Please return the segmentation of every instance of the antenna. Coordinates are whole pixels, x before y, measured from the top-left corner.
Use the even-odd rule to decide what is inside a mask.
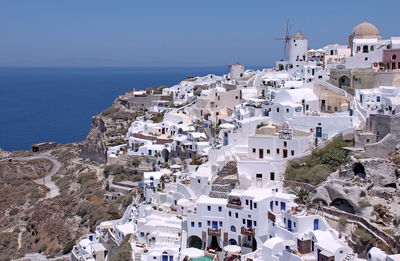
[[[290,36],[290,32],[291,26],[289,22],[289,19],[287,19],[285,30],[285,36],[282,38],[275,38],[275,40],[284,40],[284,58],[287,59],[287,54],[288,44],[291,38]]]

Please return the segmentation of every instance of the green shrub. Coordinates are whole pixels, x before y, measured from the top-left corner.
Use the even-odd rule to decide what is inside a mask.
[[[112,116],[119,112],[119,109],[115,107],[111,107],[102,112],[102,115],[111,117]]]
[[[74,239],[72,240],[71,240],[67,243],[63,249],[62,253],[64,254],[62,255],[65,255],[71,252],[76,242],[76,240]]]
[[[124,239],[120,245],[118,250],[111,256],[110,261],[125,261],[131,260],[132,256],[132,250],[131,246],[129,242],[131,235],[127,235]]]
[[[110,165],[107,165],[104,169],[104,174],[107,179],[108,175],[113,175],[124,174],[125,172],[125,167],[119,164],[114,164]]]
[[[341,148],[347,146],[351,146],[352,144],[345,142],[341,136],[337,136],[331,141],[323,148],[314,150],[311,155],[307,157],[306,164],[301,165],[301,164],[295,161],[289,162],[284,175],[285,179],[300,182],[308,183],[313,185],[317,185],[324,181],[330,174],[339,168],[343,164],[348,160],[349,156],[349,152]]]
[[[359,246],[365,246],[369,245],[372,241],[372,236],[368,233],[361,229],[357,228],[354,232],[358,237],[356,244]]]
[[[332,172],[327,165],[317,165],[312,167],[302,166],[297,162],[295,161],[291,161],[293,162],[289,162],[289,164],[286,169],[285,175],[285,179],[300,182],[308,183],[313,185],[317,185],[324,181],[329,175]]]
[[[340,216],[339,219],[339,221],[338,221],[341,226],[346,227],[348,219],[347,221],[347,217],[343,216]]]
[[[361,208],[365,208],[372,205],[370,203],[369,201],[365,199],[361,199],[358,203],[360,207]]]
[[[97,180],[97,177],[95,173],[84,173],[80,175],[79,176],[77,182],[80,184],[85,184],[91,181],[93,181]]]
[[[14,215],[18,214],[19,210],[16,208],[14,208],[10,210],[9,213],[10,216],[14,216]]]

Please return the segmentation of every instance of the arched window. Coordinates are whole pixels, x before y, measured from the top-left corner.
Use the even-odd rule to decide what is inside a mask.
[[[396,60],[397,57],[394,53],[392,56],[392,60]]]
[[[235,226],[231,226],[231,230],[232,232],[236,232],[236,230]]]

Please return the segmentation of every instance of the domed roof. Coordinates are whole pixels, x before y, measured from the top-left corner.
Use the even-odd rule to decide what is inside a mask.
[[[299,30],[292,38],[292,40],[307,40],[307,39]]]
[[[367,22],[364,22],[354,27],[351,33],[351,35],[358,36],[363,36],[372,35],[374,36],[379,35],[379,32],[375,25],[372,24]]]

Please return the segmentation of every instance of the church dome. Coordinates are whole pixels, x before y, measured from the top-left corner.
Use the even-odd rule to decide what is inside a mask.
[[[373,36],[380,35],[378,30],[375,25],[372,24],[367,22],[364,22],[360,24],[353,28],[351,35],[356,36],[369,36],[369,35]]]

